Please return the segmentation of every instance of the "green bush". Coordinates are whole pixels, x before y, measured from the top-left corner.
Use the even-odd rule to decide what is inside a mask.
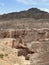
[[[2,54],[0,54],[0,58],[3,58],[4,55]]]

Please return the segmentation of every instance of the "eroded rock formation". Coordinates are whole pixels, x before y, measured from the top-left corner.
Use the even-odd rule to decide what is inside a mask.
[[[30,30],[23,30],[23,29],[17,30],[17,29],[16,30],[11,30],[11,29],[10,30],[5,30],[5,31],[0,33],[0,36],[1,38],[15,38],[16,39],[16,38],[19,38],[20,35],[22,38],[24,38],[24,41],[27,40],[25,38],[27,38],[28,39],[28,42],[31,37],[32,41],[34,41],[34,40],[46,39],[46,38],[49,38],[49,29],[34,29],[32,30],[30,29]],[[30,38],[27,38],[28,37],[30,36]]]
[[[0,39],[1,44],[2,43],[5,44],[5,45],[13,48],[18,49],[17,55],[19,56],[17,57],[21,57],[21,56],[25,57],[25,60],[28,60],[29,62],[29,59],[32,63],[33,60],[33,63],[31,64],[36,64],[34,62],[34,58],[32,57],[32,58],[30,57],[36,55],[41,54],[43,54],[44,52],[44,54],[48,52],[49,52],[49,29],[35,29],[31,30],[32,29],[25,31],[27,30],[8,30],[3,32],[1,36],[3,37]],[[41,60],[40,57],[39,60]],[[26,41],[27,39],[27,43]],[[39,56],[35,56],[37,57]],[[28,42],[29,41],[31,42]],[[30,59],[31,58],[31,61]],[[36,61],[36,60],[35,59],[35,61]]]

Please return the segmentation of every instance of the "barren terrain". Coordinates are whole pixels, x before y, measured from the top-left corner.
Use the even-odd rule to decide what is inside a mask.
[[[7,14],[7,17],[2,15],[2,16],[0,16],[0,65],[49,65],[49,17],[47,16],[47,18],[46,18],[46,15],[49,15],[49,13],[42,11],[36,9],[33,11],[33,9],[28,10],[29,11],[29,13],[31,13],[33,11],[33,13],[37,14],[38,13],[39,14],[39,12],[42,13],[43,16],[43,13],[44,13],[45,17],[44,18],[40,18],[38,17],[38,19],[34,17],[32,17],[33,15],[31,16],[31,14],[29,14],[30,16],[29,18],[28,15],[23,17],[23,18],[22,13],[24,13],[23,15],[26,14],[26,12],[20,12],[21,13],[21,16],[18,17],[18,18],[16,17],[17,15],[20,15],[20,14],[17,14],[17,15],[15,14],[16,16],[13,17],[16,17],[16,18],[12,18],[13,16],[11,17],[11,15]],[[41,16],[42,17],[41,14],[39,16]],[[9,19],[11,17],[11,19]],[[45,14],[47,14],[45,15]],[[2,17],[4,17],[2,18]],[[9,17],[7,18],[7,17]],[[36,12],[36,13],[35,13]],[[6,14],[5,14],[6,15]],[[14,15],[14,14],[13,14]],[[22,16],[22,17],[21,17]],[[37,17],[37,16],[36,16]]]

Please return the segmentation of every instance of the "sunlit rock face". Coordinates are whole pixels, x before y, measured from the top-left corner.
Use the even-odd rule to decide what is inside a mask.
[[[12,38],[2,38],[1,40],[0,38],[0,43],[6,44],[5,45],[13,48],[16,40]]]

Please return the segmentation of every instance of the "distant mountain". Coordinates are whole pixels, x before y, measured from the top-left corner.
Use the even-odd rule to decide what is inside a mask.
[[[24,10],[26,11],[14,12],[2,15],[0,15],[0,20],[6,20],[19,18],[29,18],[42,19],[49,19],[49,13],[44,11],[39,10],[41,9],[34,8],[30,8],[32,9]]]

